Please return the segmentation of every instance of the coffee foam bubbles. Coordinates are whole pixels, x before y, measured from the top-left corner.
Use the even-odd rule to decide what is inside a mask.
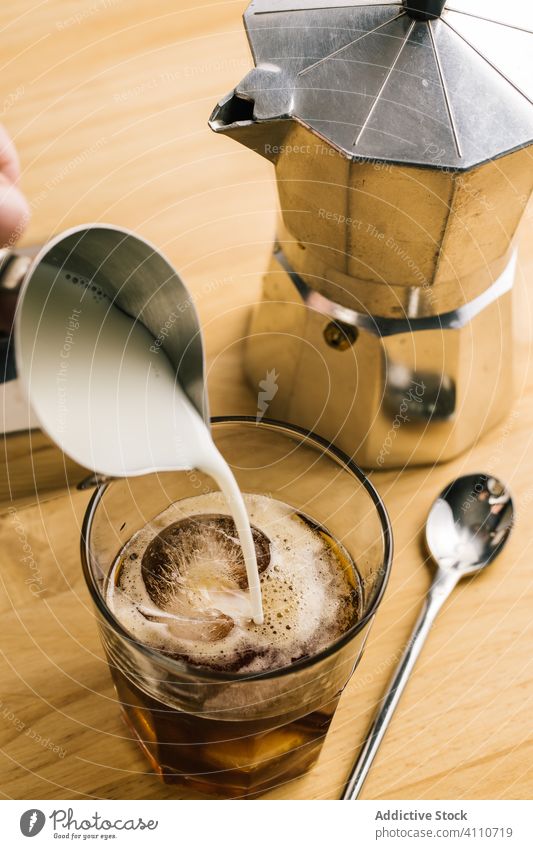
[[[288,505],[264,496],[243,494],[251,523],[270,539],[270,564],[260,578],[265,618],[261,626],[250,621],[247,592],[216,579],[221,574],[219,553],[212,548],[212,570],[206,569],[205,551],[211,551],[211,542],[203,536],[200,541],[203,552],[201,586],[184,586],[183,605],[156,606],[148,594],[141,571],[142,557],[148,545],[161,530],[186,517],[218,514],[229,515],[225,499],[217,492],[182,500],[174,504],[134,536],[124,548],[111,573],[107,593],[107,603],[118,620],[137,640],[155,649],[184,659],[194,665],[227,671],[256,672],[283,667],[302,657],[315,654],[333,642],[354,624],[357,618],[358,594],[355,572],[342,548],[309,524]],[[201,574],[191,569],[191,576]]]

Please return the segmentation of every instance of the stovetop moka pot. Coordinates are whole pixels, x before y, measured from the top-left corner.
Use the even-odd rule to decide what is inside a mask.
[[[513,240],[533,187],[530,145],[533,139],[532,4],[473,0],[412,0],[407,3],[356,3],[345,0],[254,0],[243,16],[256,66],[214,110],[209,126],[257,151],[275,164],[281,211],[276,244],[247,338],[246,369],[253,386],[274,381],[267,415],[298,423],[331,439],[365,467],[394,467],[447,460],[462,451],[509,412],[512,401],[512,351],[511,300],[516,261]]]

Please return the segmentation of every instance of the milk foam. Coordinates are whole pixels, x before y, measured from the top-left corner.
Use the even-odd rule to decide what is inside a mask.
[[[141,571],[143,553],[156,534],[173,523],[188,516],[214,513],[229,515],[222,493],[216,492],[183,500],[174,504],[134,536],[124,548],[112,570],[108,584],[107,603],[120,623],[139,641],[163,652],[182,657],[192,664],[223,670],[255,672],[285,666],[302,657],[315,654],[333,642],[355,623],[357,617],[358,589],[345,552],[336,544],[339,555],[319,532],[305,521],[288,505],[263,496],[243,494],[251,522],[266,534],[271,544],[271,564],[260,577],[265,621],[260,625],[251,622],[247,613],[246,592],[217,586],[216,578],[205,583],[196,597],[198,617],[204,616],[207,609],[217,609],[233,619],[234,627],[220,638],[215,627],[209,637],[195,638],[195,622],[180,618],[178,636],[164,610],[157,610],[145,587]],[[162,614],[158,623],[145,615],[156,616]]]

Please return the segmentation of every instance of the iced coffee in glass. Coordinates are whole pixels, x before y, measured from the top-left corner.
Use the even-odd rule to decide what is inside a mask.
[[[97,609],[100,633],[124,717],[153,768],[166,783],[178,783],[207,796],[252,797],[305,773],[315,763],[343,689],[356,666],[388,577],[391,558],[391,535],[388,517],[373,486],[349,459],[316,437],[283,424],[240,418],[213,420],[214,442],[231,467],[244,496],[251,523],[261,581],[264,621],[258,625],[250,618],[243,555],[228,506],[210,478],[197,472],[164,473],[114,481],[96,492],[86,514],[82,544],[83,569]]]

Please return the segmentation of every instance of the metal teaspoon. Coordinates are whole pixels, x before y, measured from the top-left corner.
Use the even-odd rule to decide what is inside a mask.
[[[461,477],[454,481],[441,493],[432,506],[426,524],[426,544],[437,568],[422,609],[397,668],[380,703],[377,714],[368,731],[363,746],[344,790],[342,800],[356,800],[359,795],[372,763],[435,618],[460,579],[475,574],[490,564],[506,543],[513,524],[513,503],[509,492],[503,483],[491,475],[480,473]]]

